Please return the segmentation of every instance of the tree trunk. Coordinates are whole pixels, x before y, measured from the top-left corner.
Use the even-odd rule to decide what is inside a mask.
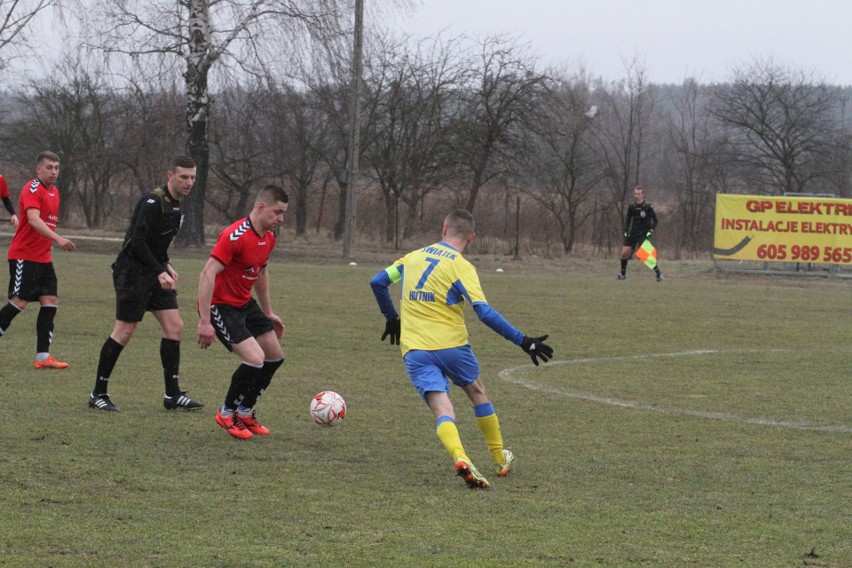
[[[186,96],[187,137],[186,148],[187,152],[196,162],[196,179],[192,190],[183,203],[184,223],[178,237],[179,243],[185,245],[204,245],[204,209],[209,167],[208,125],[210,107],[208,89],[208,76],[211,63],[211,38],[210,19],[207,0],[192,0],[190,4],[189,27],[189,54],[187,58],[187,69],[185,74]]]
[[[209,167],[209,147],[207,138],[209,105],[206,98],[206,77],[203,99],[196,98],[200,91],[197,85],[188,85],[187,117],[188,137],[186,147],[187,152],[194,160],[196,164],[196,179],[191,192],[183,201],[182,209],[185,216],[183,225],[181,230],[179,242],[184,245],[204,245],[204,206]]]

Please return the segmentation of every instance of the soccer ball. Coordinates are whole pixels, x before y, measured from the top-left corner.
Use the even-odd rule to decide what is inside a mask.
[[[317,424],[328,427],[334,426],[341,422],[345,417],[346,413],[346,402],[339,394],[333,391],[322,391],[315,396],[311,401],[310,406],[310,412],[312,417]]]

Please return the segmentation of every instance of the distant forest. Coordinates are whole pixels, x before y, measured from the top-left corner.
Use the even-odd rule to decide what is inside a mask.
[[[847,109],[852,88],[828,85],[807,73],[767,60],[748,61],[723,84],[700,84],[689,78],[679,85],[653,84],[640,62],[627,63],[623,78],[613,81],[541,67],[525,48],[504,37],[412,43],[407,39],[373,34],[366,37],[358,102],[360,114],[355,239],[377,242],[388,248],[404,248],[434,237],[447,210],[463,206],[477,214],[480,251],[510,253],[516,237],[524,253],[551,257],[614,251],[619,247],[622,218],[635,186],[643,185],[661,220],[657,238],[671,259],[707,256],[711,246],[716,192],[779,195],[805,193],[852,198],[852,108]],[[190,152],[201,167],[187,244],[211,239],[224,224],[247,213],[257,190],[266,182],[284,186],[292,200],[284,231],[307,240],[340,240],[343,234],[352,133],[352,54],[345,40],[310,36],[324,48],[298,51],[308,54],[279,74],[270,63],[252,66],[244,51],[209,61],[219,73],[198,85],[190,33],[174,53],[163,48],[158,65],[143,65],[142,49],[117,49],[115,44],[97,44],[107,56],[70,59],[38,77],[8,83],[0,96],[0,169],[15,197],[33,173],[35,155],[48,148],[61,156],[62,223],[70,227],[122,230],[137,197],[163,182],[171,156]],[[205,52],[222,40],[213,34]],[[116,60],[126,64],[118,74]]]

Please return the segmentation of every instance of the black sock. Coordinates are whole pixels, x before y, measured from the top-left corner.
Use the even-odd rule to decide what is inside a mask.
[[[108,337],[102,347],[100,354],[97,370],[97,374],[95,386],[93,393],[95,396],[108,393],[108,384],[112,372],[124,347],[113,339],[112,337]]]
[[[628,261],[627,259],[621,259],[621,274],[624,275],[626,274],[626,269]]]
[[[49,353],[52,340],[54,325],[54,320],[57,310],[57,306],[49,306],[43,305],[40,309],[37,318],[36,326],[37,336],[37,340],[36,353]]]
[[[661,274],[660,270],[658,266],[655,266],[654,268],[655,274],[659,276]]]
[[[277,370],[284,362],[284,358],[276,361],[265,361],[260,373],[256,378],[252,390],[245,395],[241,405],[246,408],[253,408],[259,397],[263,394],[270,384],[274,374]]]
[[[10,302],[8,302],[0,311],[0,336],[5,333],[12,321],[21,311],[19,308]]]
[[[180,396],[181,392],[179,384],[180,344],[180,340],[173,340],[162,337],[160,347],[160,354],[163,368],[165,387],[165,394],[170,397]]]
[[[264,367],[256,367],[243,363],[233,373],[231,381],[224,403],[225,407],[234,410],[242,404],[248,393],[252,388],[256,381],[256,377],[262,373]]]

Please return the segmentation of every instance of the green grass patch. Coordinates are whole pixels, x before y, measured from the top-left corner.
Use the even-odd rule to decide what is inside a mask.
[[[397,348],[378,341],[384,326],[367,281],[396,255],[351,267],[339,260],[289,262],[286,243],[271,265],[273,303],[288,326],[283,344],[288,358],[256,410],[273,435],[242,442],[230,438],[212,419],[238,361],[219,344],[204,352],[196,348],[195,290],[203,254],[190,259],[175,251],[184,328],[182,386],[209,406],[197,413],[163,410],[158,325],[148,314],[120,359],[109,388],[121,414],[92,411],[86,405],[102,344],[113,326],[114,300],[109,271],[112,255],[55,253],[61,296],[53,352],[72,366],[64,371],[34,371],[36,305],[21,313],[2,340],[3,437],[0,441],[0,566],[663,566],[852,566],[852,412],[852,296],[848,280],[718,275],[708,265],[667,263],[665,283],[633,262],[627,282],[614,280],[614,261],[517,262],[474,256],[490,303],[529,334],[549,333],[556,352],[553,364],[535,368],[521,351],[480,324],[469,310],[468,327],[507,442],[518,458],[516,470],[506,479],[491,478],[494,491],[467,491],[435,435],[431,416],[408,382]],[[344,395],[350,410],[342,426],[328,430],[313,423],[307,410],[311,396],[328,388]],[[452,391],[465,448],[484,472],[491,472],[488,456],[465,396]]]

